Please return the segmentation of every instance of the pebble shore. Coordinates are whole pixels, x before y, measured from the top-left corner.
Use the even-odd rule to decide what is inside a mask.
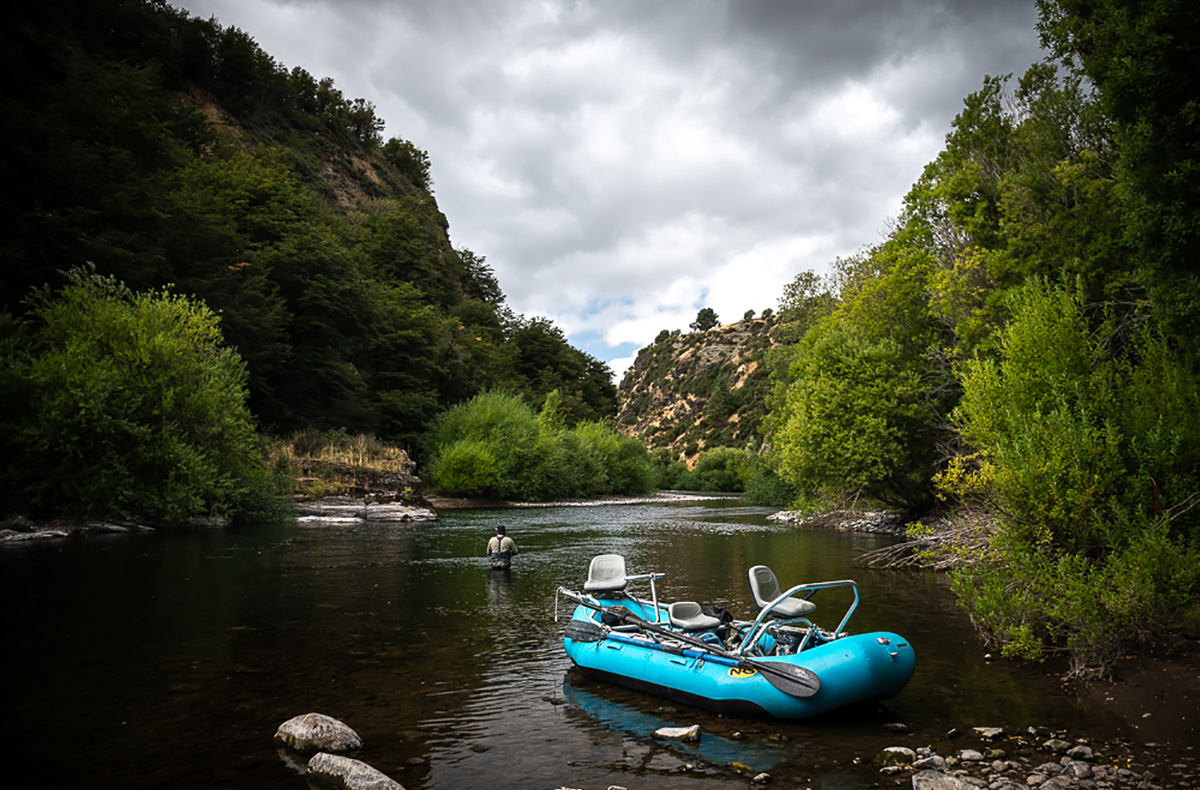
[[[1169,788],[1200,788],[1200,754],[1158,756],[1163,747],[1157,743],[1135,744],[1123,741],[1096,743],[1033,727],[1012,734],[999,727],[977,727],[966,733],[953,731],[946,736],[964,745],[945,755],[929,747],[892,746],[884,749],[877,758],[880,774],[900,785],[911,783],[914,790],[1054,790],[1095,788],[1099,790],[1165,790]],[[906,731],[905,725],[890,725],[898,733]]]

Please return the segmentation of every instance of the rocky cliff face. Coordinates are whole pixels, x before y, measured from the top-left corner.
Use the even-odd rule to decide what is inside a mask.
[[[766,353],[778,343],[775,339],[776,319],[772,318],[745,320],[701,332],[663,334],[651,345],[642,349],[618,386],[618,427],[627,434],[642,439],[649,448],[667,447],[690,466],[702,449],[718,446],[742,447],[762,442],[761,424],[766,412],[765,399],[768,388]]]

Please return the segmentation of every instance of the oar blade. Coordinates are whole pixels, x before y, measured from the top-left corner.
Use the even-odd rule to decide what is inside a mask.
[[[806,668],[790,664],[779,662],[751,661],[747,660],[744,665],[756,669],[771,685],[787,694],[800,698],[807,698],[816,694],[820,689],[820,679],[815,673]]]
[[[564,638],[579,642],[596,642],[605,638],[605,630],[599,625],[591,620],[572,619],[567,622],[564,631]]]

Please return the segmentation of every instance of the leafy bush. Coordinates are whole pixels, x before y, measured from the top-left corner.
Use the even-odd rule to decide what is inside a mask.
[[[1200,484],[1200,387],[1194,375],[1174,361],[1163,341],[1144,328],[1128,339],[1114,335],[1112,324],[1092,329],[1077,297],[1036,283],[1015,294],[1013,321],[1003,334],[999,360],[977,359],[967,366],[963,398],[957,413],[964,439],[982,449],[994,468],[990,493],[1014,523],[1045,531],[1051,545],[1068,551],[1098,554],[1124,546],[1132,536],[1128,524],[1142,515],[1154,517],[1185,501]],[[1196,534],[1197,517],[1188,515],[1175,526],[1179,534]]]
[[[743,490],[750,471],[750,454],[744,450],[728,447],[716,447],[705,450],[700,456],[691,474],[693,490],[734,492]]]
[[[198,301],[164,291],[133,293],[114,279],[97,276],[89,270],[73,270],[60,294],[40,290],[33,301],[31,347],[25,355],[9,358],[11,373],[26,384],[15,454],[7,455],[11,475],[23,498],[46,512],[75,517],[181,521],[196,515],[260,517],[279,513],[255,440],[253,424],[246,402],[246,370],[236,352],[223,345],[216,316]]]
[[[1084,555],[1026,545],[1015,530],[1005,530],[993,540],[992,552],[981,565],[954,573],[953,589],[971,613],[973,620],[988,641],[999,645],[1003,655],[1037,660],[1049,653],[1068,652],[1074,674],[1087,675],[1114,662],[1129,644],[1180,624],[1175,620],[1193,606],[1200,588],[1200,548],[1182,546],[1170,537],[1164,523],[1128,524],[1134,537],[1127,546],[1109,553],[1101,563]]]
[[[677,459],[669,447],[662,446],[652,449],[649,455],[655,488],[664,489],[679,489],[681,480],[688,471],[686,465]],[[676,426],[677,430],[683,426]]]
[[[521,498],[528,493],[530,472],[533,467],[539,428],[534,412],[518,397],[490,390],[446,411],[436,422],[425,442],[432,459],[429,468],[429,482],[437,490],[467,495]],[[455,459],[454,474],[444,478],[444,459]],[[477,477],[463,477],[465,469],[475,470]],[[464,466],[467,458],[475,458],[474,463]]]
[[[668,448],[657,448],[651,455],[658,487],[694,491],[719,492],[750,492],[752,484],[758,487],[753,504],[787,504],[794,496],[794,492],[770,470],[764,458],[751,448],[712,447],[699,454],[694,468],[690,470],[681,462],[675,460]],[[766,493],[772,485],[780,485],[785,493]],[[767,482],[770,477],[775,483]]]
[[[645,448],[636,440],[622,435],[604,423],[583,423],[569,431],[564,425],[564,404],[557,390],[548,396],[541,412],[535,415],[519,396],[494,391],[484,393],[442,414],[427,437],[427,451],[432,457],[427,474],[429,484],[441,493],[464,496],[486,496],[525,501],[544,501],[559,498],[618,493],[643,493],[652,489],[653,473]]]
[[[627,494],[646,493],[653,488],[653,472],[644,446],[636,439],[620,434],[607,424],[593,422],[582,424],[575,429],[575,435],[581,442],[587,455],[599,459],[607,485],[605,489],[610,492]]]
[[[977,359],[968,366],[958,416],[963,436],[980,449],[987,471],[974,479],[1003,518],[989,554],[977,568],[958,573],[954,587],[986,635],[1012,653],[1036,657],[1045,649],[1066,645],[1079,671],[1109,662],[1124,644],[1163,627],[1200,592],[1200,525],[1189,511],[1200,483],[1200,388],[1194,374],[1173,360],[1163,340],[1144,327],[1129,336],[1118,335],[1110,323],[1093,329],[1078,296],[1034,282],[1014,294],[1014,318],[1002,335],[999,359]]]
[[[471,439],[460,439],[447,447],[438,454],[430,466],[428,473],[431,482],[438,491],[447,495],[471,496],[492,495],[498,491],[499,482],[498,469],[499,463],[488,442]]]
[[[930,498],[933,467],[928,436],[934,429],[934,415],[926,401],[927,393],[918,368],[896,343],[886,339],[874,343],[848,328],[825,326],[807,333],[792,365],[792,381],[781,410],[774,418],[776,427],[772,439],[779,452],[780,475],[808,501],[862,493],[887,503],[911,506],[926,504]]]
[[[797,500],[797,491],[777,472],[775,456],[768,454],[756,454],[751,458],[750,473],[745,482],[744,495],[747,502],[754,505],[763,506],[788,507]]]

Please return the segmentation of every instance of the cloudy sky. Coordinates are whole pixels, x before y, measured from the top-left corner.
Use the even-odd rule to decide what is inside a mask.
[[[430,154],[435,195],[450,224],[451,243],[486,257],[516,313],[550,317],[577,346],[622,372],[637,351],[664,329],[685,330],[701,307],[713,307],[724,323],[776,306],[784,285],[803,270],[826,274],[829,263],[879,241],[909,188],[939,151],[965,96],[981,87],[984,75],[1021,74],[1040,57],[1033,0],[321,0],[173,0],[191,14],[244,30],[281,64],[332,79],[346,97],[368,99],[387,125],[383,136],[410,140]]]

